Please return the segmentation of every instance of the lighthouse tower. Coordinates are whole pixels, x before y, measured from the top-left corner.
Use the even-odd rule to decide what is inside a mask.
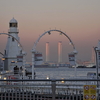
[[[17,54],[18,56],[21,52],[22,51],[20,46],[18,42],[17,43],[16,38],[19,42],[18,32],[19,33],[17,28],[18,26],[17,19],[16,21],[13,17],[13,19],[11,19],[9,23],[9,27],[8,34],[12,35],[14,37],[8,36],[5,52],[5,57],[4,66],[4,70],[10,70],[10,67],[12,63],[16,63],[17,61]]]

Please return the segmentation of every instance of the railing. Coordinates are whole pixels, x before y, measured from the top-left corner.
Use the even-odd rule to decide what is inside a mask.
[[[83,92],[84,88],[83,89],[84,85],[96,85],[97,89],[96,87],[97,92],[96,95],[96,99],[94,99],[95,100],[97,99],[98,100],[100,99],[100,87],[99,89],[100,82],[99,84],[100,80],[100,79],[96,80],[98,79],[47,79],[49,80],[45,79],[39,79],[31,80],[31,79],[29,80],[25,79],[21,80],[17,79],[11,80],[2,80],[1,78],[0,83],[0,100],[81,100],[85,99],[83,98],[84,90]]]

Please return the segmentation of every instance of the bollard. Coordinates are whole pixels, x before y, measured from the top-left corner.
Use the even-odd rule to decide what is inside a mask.
[[[56,87],[56,82],[57,81],[53,80],[52,81],[51,87],[52,85],[51,89],[52,87],[52,100],[55,100],[55,97],[56,93],[55,95]]]

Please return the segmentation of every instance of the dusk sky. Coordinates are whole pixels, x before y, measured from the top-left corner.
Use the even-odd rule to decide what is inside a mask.
[[[75,45],[76,49],[78,52],[77,59],[82,61],[86,61],[91,59],[92,53],[92,49],[95,45],[96,47],[99,39],[100,41],[100,0],[0,0],[0,33],[4,32],[8,33],[9,25],[9,21],[14,17],[18,22],[18,26],[19,32],[18,36],[20,37],[20,41],[24,49],[27,53],[26,59],[27,61],[31,61],[31,50],[33,46],[35,41],[38,39],[39,35],[43,34],[44,32],[49,30],[52,29],[57,29],[62,31],[66,33],[71,39]],[[63,58],[63,62],[68,62],[68,53],[72,52],[73,51],[72,47],[69,43],[68,39],[64,36],[63,35],[59,35],[58,32],[52,32],[51,36],[47,34],[41,38],[40,42],[38,43],[37,48],[38,51],[43,53],[44,61],[45,59],[45,46],[46,42],[49,42],[50,46],[50,61],[54,61],[56,62],[58,60],[57,55],[57,45],[59,41],[62,41]],[[0,52],[2,52],[3,53],[6,46],[7,38],[7,36],[1,34],[0,39]]]

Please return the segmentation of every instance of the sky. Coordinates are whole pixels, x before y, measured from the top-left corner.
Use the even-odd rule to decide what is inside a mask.
[[[18,36],[20,37],[20,41],[23,47],[25,52],[27,52],[26,61],[31,61],[32,56],[31,51],[33,47],[34,43],[39,37],[42,34],[46,31],[50,30],[51,29],[55,29],[60,30],[64,32],[70,37],[74,44],[78,52],[77,56],[77,60],[84,61],[91,60],[93,47],[97,46],[98,40],[100,40],[99,33],[100,35],[100,0],[0,0],[0,33],[4,32],[8,33],[9,25],[9,21],[14,17],[18,22],[18,26],[19,32]],[[59,35],[58,32],[52,32],[51,36],[47,34],[41,38],[39,42],[36,47],[39,52],[42,52],[44,60],[45,62],[45,46],[46,42],[49,42],[50,46],[50,55],[49,60],[52,61],[57,62],[58,58],[57,57],[57,46],[59,41],[62,41],[62,52],[63,50],[62,57],[62,61],[64,62],[68,62],[68,53],[72,52],[73,50],[72,46],[70,45],[69,44],[69,40],[63,35]],[[1,36],[0,37],[0,52],[2,52],[3,53],[6,46],[7,38],[7,36],[3,35]]]

